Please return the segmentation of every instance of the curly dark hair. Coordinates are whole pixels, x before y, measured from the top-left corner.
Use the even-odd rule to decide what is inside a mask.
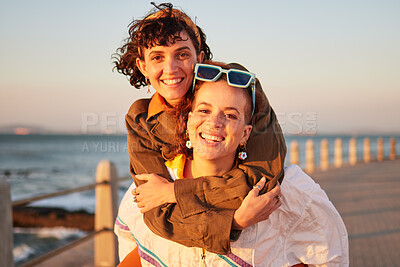
[[[202,50],[204,53],[204,59],[208,60],[212,59],[212,54],[209,47],[206,42],[206,37],[201,28],[194,24],[184,12],[174,9],[172,3],[164,3],[157,5],[152,2],[155,7],[146,17],[140,20],[133,20],[129,25],[129,37],[125,40],[125,44],[112,55],[114,67],[118,72],[129,77],[130,84],[136,88],[146,85],[146,79],[136,65],[136,58],[144,59],[141,51],[145,48],[149,48],[160,45],[165,46],[171,42],[182,40],[180,35],[183,31],[187,33],[193,44],[196,50],[198,56]],[[162,11],[162,15],[154,18],[154,14]],[[191,26],[186,22],[189,20]],[[195,32],[192,27],[196,27]]]
[[[181,106],[180,112],[176,116],[178,122],[176,132],[176,140],[173,146],[174,155],[183,154],[192,159],[192,151],[186,148],[186,142],[188,139],[186,131],[187,131],[187,125],[188,115],[191,110],[192,112],[193,104],[197,92],[205,82],[203,81],[197,81],[195,87],[195,92],[190,94],[190,97],[186,98],[187,99]],[[247,93],[245,99],[246,103],[245,110],[245,123],[253,126],[260,110],[260,103],[262,103],[263,94],[261,85],[258,79],[256,79],[256,83],[255,102],[254,114],[252,117],[252,85],[246,88],[245,89]],[[223,67],[221,68],[226,69],[237,69],[241,70],[248,71],[245,67],[237,63],[233,63],[227,64],[222,62],[210,61],[206,61],[202,63]],[[222,80],[227,81],[226,75],[221,75],[218,80]]]

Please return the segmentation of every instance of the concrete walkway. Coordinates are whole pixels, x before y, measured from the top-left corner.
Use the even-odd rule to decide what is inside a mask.
[[[90,239],[71,249],[47,260],[39,264],[35,265],[35,267],[94,267],[94,239]],[[111,267],[110,265],[106,267]]]
[[[316,171],[310,176],[321,185],[342,216],[348,230],[350,249],[350,266],[400,266],[400,158],[393,161],[374,162],[367,164],[360,163],[355,166],[345,166],[341,168],[332,168],[326,171]],[[64,253],[37,266],[93,266],[93,242],[89,241],[80,247]]]
[[[355,166],[348,166],[337,169],[331,169],[323,172],[318,170],[311,175],[317,183],[318,182],[328,195],[330,199],[341,214],[347,228],[349,236],[350,254],[350,266],[400,266],[400,158],[393,161],[374,162],[367,164],[359,164]]]

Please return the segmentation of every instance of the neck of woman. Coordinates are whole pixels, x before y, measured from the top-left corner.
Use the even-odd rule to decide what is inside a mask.
[[[182,102],[184,98],[178,99],[168,99],[168,100],[162,96],[160,94],[160,96],[163,100],[166,107],[172,109],[170,108],[175,108],[179,107]]]
[[[210,160],[197,157],[193,154],[193,160],[187,160],[185,166],[184,174],[185,178],[195,178],[205,176],[221,176],[227,172],[233,167],[235,155],[229,158],[215,159]]]

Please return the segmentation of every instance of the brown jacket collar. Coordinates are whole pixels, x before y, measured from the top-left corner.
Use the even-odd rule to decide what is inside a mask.
[[[158,114],[164,111],[166,108],[167,107],[164,99],[157,91],[152,97],[149,104],[148,109],[148,115],[147,120],[153,116]]]

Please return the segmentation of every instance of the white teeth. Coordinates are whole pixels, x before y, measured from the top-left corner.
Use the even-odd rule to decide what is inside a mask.
[[[201,136],[202,138],[207,140],[208,141],[220,142],[224,140],[223,139],[222,137],[218,137],[213,135],[209,135],[204,133],[201,133]]]
[[[182,81],[183,79],[184,78],[180,78],[178,79],[167,79],[163,80],[163,84],[164,83],[168,85],[173,85],[178,83]]]

